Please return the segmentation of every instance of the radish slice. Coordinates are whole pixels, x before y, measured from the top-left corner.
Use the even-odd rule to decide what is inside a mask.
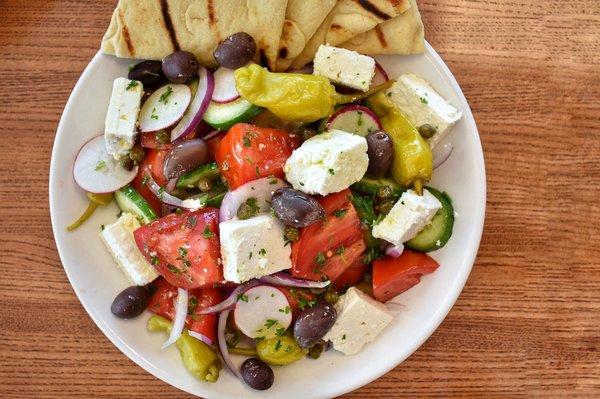
[[[261,212],[268,212],[270,208],[270,202],[273,192],[279,188],[289,186],[286,182],[281,179],[268,177],[259,179],[249,182],[226,194],[221,204],[219,216],[221,223],[236,217],[237,211],[240,205],[248,199],[252,197],[256,198]]]
[[[258,280],[251,280],[235,288],[231,293],[225,300],[218,304],[201,310],[199,314],[208,314],[220,312],[226,310],[232,310],[239,298],[237,298],[247,290],[261,284]]]
[[[440,147],[436,147],[433,153],[433,168],[435,169],[442,165],[449,158],[453,151],[454,147],[452,143],[447,143]]]
[[[378,118],[369,108],[358,105],[351,105],[342,108],[333,114],[327,125],[327,130],[336,129],[355,134],[364,137],[371,133],[382,129],[382,126]]]
[[[217,333],[219,348],[221,355],[226,366],[234,375],[243,380],[240,370],[236,367],[231,358],[227,345],[225,337],[226,325],[230,313],[230,309],[222,312],[219,316],[217,329]]]
[[[130,183],[135,177],[139,168],[136,166],[130,171],[123,168],[119,161],[115,160],[107,151],[104,136],[98,136],[85,143],[77,155],[73,169],[73,175],[76,182],[82,189],[88,192],[98,194],[114,192]]]
[[[327,287],[330,283],[330,281],[319,282],[313,281],[296,279],[285,273],[279,272],[272,275],[264,276],[259,279],[262,282],[274,285],[280,286],[302,288],[323,288]]]
[[[234,318],[237,326],[243,334],[251,338],[266,339],[276,337],[283,327],[284,331],[291,325],[292,319],[292,313],[286,296],[278,289],[272,286],[265,285],[261,285],[245,291],[242,298],[237,302],[234,311]]]
[[[212,100],[217,103],[226,103],[234,101],[241,97],[237,90],[235,81],[234,70],[228,68],[220,67],[214,72],[215,87],[212,96]]]
[[[376,61],[375,64],[375,75],[373,79],[372,80],[371,87],[374,87],[381,84],[385,83],[390,80],[388,75],[384,68]]]
[[[193,132],[202,120],[202,118],[209,104],[214,91],[215,83],[213,76],[206,68],[200,66],[199,73],[198,86],[189,108],[181,120],[171,132],[171,142],[172,142],[185,137]]]
[[[403,252],[404,250],[404,246],[405,245],[401,244],[397,246],[389,246],[385,251],[386,255],[390,256],[394,258],[398,258]]]
[[[209,338],[203,334],[199,333],[194,331],[188,330],[188,334],[193,337],[199,340],[209,346],[213,346],[213,341]]]
[[[168,193],[165,188],[161,188],[154,180],[149,174],[144,177],[147,181],[147,186],[159,200],[165,204],[184,209],[189,210],[195,210],[203,208],[207,205],[198,199],[190,199],[182,200]]]
[[[162,345],[162,349],[164,349],[176,342],[181,335],[184,328],[188,310],[188,291],[178,287],[178,295],[174,302],[175,316],[174,316],[172,328],[168,340]]]
[[[183,116],[191,101],[191,90],[187,85],[181,84],[168,84],[155,91],[145,102],[140,112],[140,123],[139,128],[142,133],[148,132],[152,132],[168,128],[176,124]]]

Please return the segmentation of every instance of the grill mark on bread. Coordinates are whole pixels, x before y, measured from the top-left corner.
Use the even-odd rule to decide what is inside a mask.
[[[330,28],[333,30],[343,29],[342,26],[338,25],[340,24],[335,24],[335,22],[333,25],[332,23]]]
[[[265,50],[262,48],[260,48],[259,51],[259,64],[264,67],[268,69],[270,69],[269,66],[268,59],[266,56]]]
[[[287,47],[283,47],[279,49],[279,58],[286,59],[288,55],[288,51]]]
[[[209,21],[209,25],[212,26],[216,25],[217,20],[216,19],[216,15],[214,9],[214,5],[213,0],[208,0],[207,3],[208,15]]]
[[[123,15],[123,10],[119,10],[118,19],[119,17],[120,24],[122,27],[122,32],[123,38],[125,41],[128,51],[131,56],[135,56],[135,49],[131,40],[131,37],[125,22],[125,19]]]
[[[162,13],[165,26],[169,34],[170,39],[172,44],[175,51],[179,51],[180,49],[175,30],[174,29],[169,10],[169,6],[167,0],[161,0],[160,3]]]
[[[373,14],[379,18],[383,20],[388,20],[392,18],[393,17],[389,15],[378,9],[374,4],[367,0],[356,0],[357,4],[363,8],[367,11]]]
[[[386,41],[384,32],[381,29],[379,25],[378,24],[375,28],[375,32],[377,37],[383,48],[385,48],[388,46],[387,41]]]

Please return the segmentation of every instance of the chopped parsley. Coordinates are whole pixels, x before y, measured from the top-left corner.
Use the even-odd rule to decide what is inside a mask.
[[[240,301],[240,300],[247,303],[248,301],[248,296],[244,294],[239,294],[238,293],[236,301]]]
[[[340,338],[343,340],[347,339],[346,338],[346,334],[342,334],[344,335]]]
[[[167,86],[167,88],[165,92],[160,96],[159,101],[160,102],[164,103],[165,105],[168,103],[168,99],[171,95],[173,92],[173,90],[171,86]]]
[[[126,90],[126,91],[130,91],[129,90],[138,86],[138,82],[134,80],[131,80],[129,84],[127,85]]]
[[[142,180],[142,185],[145,186],[147,185],[150,180],[151,179],[149,175],[145,175]]]
[[[347,209],[342,208],[342,209],[337,210],[334,212],[334,216],[338,218],[342,218],[347,213]]]
[[[420,100],[422,104],[428,104],[428,100],[424,97],[421,97]]]
[[[274,319],[267,319],[264,325],[265,325],[265,327],[269,329],[274,326],[274,325],[278,323],[278,321]]]
[[[335,173],[334,169],[330,168],[328,170],[331,175],[335,175]]]
[[[171,264],[167,264],[167,267],[170,272],[174,274],[178,274],[182,272],[178,269],[178,268]]]
[[[324,266],[326,261],[326,260],[325,256],[323,252],[318,252],[315,259],[315,263],[319,265],[320,266]]]
[[[160,119],[159,118],[157,114],[156,113],[156,108],[152,108],[154,109],[152,110],[150,118],[156,120]]]
[[[250,260],[252,258],[253,254],[254,253],[250,252],[248,258]]]
[[[188,222],[187,222],[190,227],[193,228],[197,225],[197,218],[193,216],[188,219]]]
[[[192,315],[195,311],[197,307],[198,303],[197,299],[195,296],[191,296],[189,299],[188,304],[188,315]]]
[[[214,234],[210,229],[208,226],[206,226],[202,233],[204,238],[211,238],[215,235]]]
[[[275,351],[279,351],[280,347],[281,349],[282,344],[280,339],[278,339],[276,344],[275,347]]]
[[[289,314],[291,312],[291,308],[288,306],[284,307],[286,308],[279,309],[279,312],[286,314]]]
[[[363,121],[363,113],[360,111],[356,112],[358,113],[358,117],[357,124],[358,126],[362,126],[364,122]],[[365,83],[364,81],[363,84]]]
[[[101,227],[102,232],[105,228],[105,226],[103,223],[101,226]]]
[[[156,256],[151,256],[151,264],[156,266],[157,265],[159,264],[159,258]]]
[[[183,247],[179,247],[178,250],[179,255],[183,258],[187,256],[189,250],[182,246]]]
[[[308,300],[304,298],[298,298],[298,305],[301,310],[305,309],[306,308],[315,306],[317,303],[317,301],[315,300]]]
[[[246,135],[244,135],[242,139],[244,147],[251,147],[251,142],[250,138]]]
[[[286,328],[280,327],[282,328],[277,328],[276,331],[276,336],[280,337],[284,335],[286,330],[284,329]]]
[[[266,250],[263,248],[262,247],[259,251],[259,255],[263,255],[262,256],[266,255]]]
[[[99,171],[105,168],[106,166],[106,162],[104,160],[100,160],[96,165],[95,167],[95,171]]]
[[[345,247],[342,245],[334,252],[338,255],[342,255],[345,251]]]
[[[366,253],[363,257],[363,264],[367,265],[371,263],[375,260],[381,258],[383,255],[382,251],[379,248],[375,247],[371,247],[367,249]]]
[[[163,194],[165,190],[165,188],[164,187],[160,187],[157,193],[157,196],[160,198],[162,198]]]

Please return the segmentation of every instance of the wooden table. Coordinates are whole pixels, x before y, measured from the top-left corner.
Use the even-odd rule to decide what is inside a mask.
[[[600,222],[600,2],[596,0],[451,0],[419,0],[429,40],[450,66],[469,100],[480,130],[488,172],[488,207],[485,230],[476,264],[462,295],[442,325],[414,355],[383,378],[346,397],[351,398],[447,396],[542,397],[600,397]],[[48,209],[48,168],[56,127],[66,101],[78,77],[97,50],[116,0],[0,0],[0,163],[3,167],[0,179],[0,397],[9,398],[115,397],[120,398],[190,397],[145,372],[120,353],[96,327],[75,296],[63,270],[53,240]]]

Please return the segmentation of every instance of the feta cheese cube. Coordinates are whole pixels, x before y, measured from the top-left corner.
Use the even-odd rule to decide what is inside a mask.
[[[335,83],[366,92],[370,86],[375,73],[375,62],[372,57],[366,56],[350,50],[334,47],[327,45],[321,45],[318,50],[314,59],[314,75],[324,76]]]
[[[221,253],[224,271],[224,278],[228,281],[240,283],[274,273],[283,270],[291,268],[291,247],[284,242],[284,225],[271,215],[264,214],[245,220],[234,219],[220,223],[220,233]]]
[[[143,86],[141,82],[136,81],[123,78],[116,78],[113,84],[113,89],[105,122],[105,139],[108,153],[118,160],[129,152],[135,143],[137,125],[143,91]]]
[[[132,283],[139,286],[148,284],[159,276],[153,266],[149,264],[137,246],[132,232],[141,226],[136,217],[130,213],[123,213],[115,223],[105,226],[100,235],[108,250],[119,267]]]
[[[417,128],[425,124],[429,124],[435,127],[437,131],[435,135],[429,139],[429,144],[432,149],[440,142],[462,116],[459,110],[450,104],[434,90],[428,82],[413,74],[404,74],[398,78],[397,82],[389,89],[387,93],[399,109],[410,121]]]
[[[373,229],[372,233],[374,237],[380,238],[398,246],[407,241],[413,238],[427,225],[442,206],[439,200],[424,188],[422,196],[416,194],[413,190],[409,190],[404,193],[385,218],[378,224]]]
[[[295,189],[310,194],[326,195],[342,191],[361,179],[364,175],[368,167],[367,145],[366,138],[338,130],[330,130],[330,131],[317,135],[304,142],[298,149],[294,150],[284,167],[287,181],[291,183]]]
[[[392,321],[393,317],[385,305],[375,300],[355,287],[351,287],[347,291],[339,300],[335,305],[337,313],[337,319],[334,325],[329,332],[322,339],[332,341],[333,348],[347,355],[352,355],[358,353],[362,348],[366,344],[373,341],[380,332]]]

